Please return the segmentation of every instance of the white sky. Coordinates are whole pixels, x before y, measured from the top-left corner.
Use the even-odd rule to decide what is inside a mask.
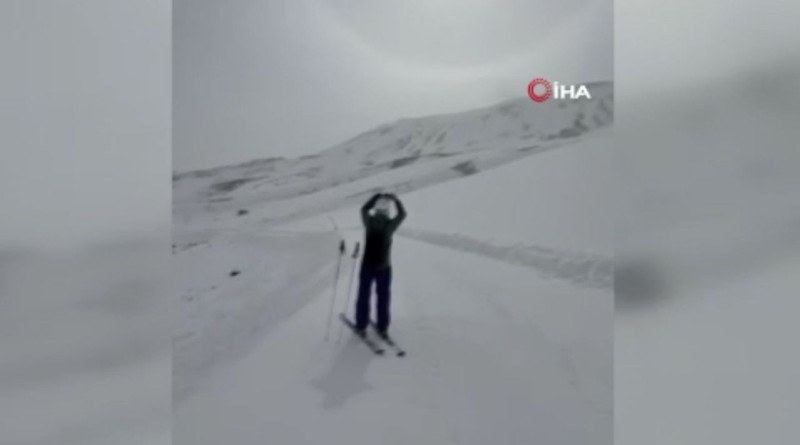
[[[170,4],[161,0],[35,0],[5,0],[0,3],[0,151],[0,246],[64,246],[160,227],[168,234],[170,221],[170,137],[173,129],[175,169],[184,170],[274,155],[288,155],[319,151],[378,124],[401,117],[466,109],[525,94],[525,85],[533,75],[547,75],[567,81],[612,79],[612,34],[615,38],[616,127],[624,126],[636,104],[659,100],[652,95],[693,84],[701,93],[703,85],[777,62],[798,60],[800,39],[796,24],[800,2],[783,1],[742,3],[684,0],[669,2],[616,1],[613,34],[611,1],[551,1],[547,2],[498,0],[362,0],[319,2],[308,0],[174,0],[174,33]],[[170,73],[174,70],[174,129],[170,123]]]
[[[283,1],[251,0],[175,0],[174,5],[174,170],[183,171],[273,156],[296,156],[320,151],[371,128],[399,118],[458,111],[488,105],[511,98],[524,97],[528,81],[536,76],[575,82],[613,79],[613,9],[611,0],[383,0],[305,0]]]

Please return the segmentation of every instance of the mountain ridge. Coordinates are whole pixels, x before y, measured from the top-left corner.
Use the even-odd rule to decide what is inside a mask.
[[[317,152],[296,157],[276,156],[261,158],[254,158],[247,161],[229,163],[214,167],[181,171],[173,171],[173,181],[186,177],[197,176],[206,176],[227,168],[261,165],[276,162],[315,158],[328,151],[340,146],[348,144],[362,137],[402,123],[405,123],[454,117],[496,109],[501,109],[508,106],[530,103],[530,99],[526,97],[519,97],[501,101],[491,105],[467,110],[448,113],[427,114],[413,117],[402,117],[392,121],[381,124],[334,145]],[[596,81],[583,84],[591,91],[613,89],[613,81]]]

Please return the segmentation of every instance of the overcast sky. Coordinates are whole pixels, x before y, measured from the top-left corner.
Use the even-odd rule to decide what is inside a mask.
[[[296,156],[320,151],[371,128],[398,118],[459,111],[525,95],[527,83],[536,76],[571,82],[613,80],[613,0],[388,0],[384,1],[364,0],[175,0],[174,5],[174,170],[182,171],[274,156]]]
[[[174,68],[171,64],[171,5],[161,0],[114,1],[6,0],[0,3],[0,118],[0,245],[62,246],[159,227],[168,234],[170,219],[170,71],[175,69],[174,167],[182,170],[268,156],[319,151],[378,124],[401,117],[460,110],[524,95],[526,82],[536,74],[574,81],[612,78],[612,1],[548,1],[545,9],[537,1],[402,0],[332,2],[244,0],[175,0],[174,5]],[[696,89],[753,68],[799,58],[800,38],[796,25],[800,2],[742,3],[731,9],[729,1],[706,1],[701,11],[694,0],[669,2],[619,1],[615,7],[617,128],[630,121],[632,104],[654,100],[652,93],[694,84]]]

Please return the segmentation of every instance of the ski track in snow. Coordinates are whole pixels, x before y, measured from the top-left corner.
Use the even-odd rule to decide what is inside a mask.
[[[613,279],[613,261],[598,255],[586,253],[567,252],[545,247],[519,244],[507,246],[480,240],[457,234],[449,234],[417,229],[401,229],[398,234],[412,239],[488,257],[514,264],[525,266],[539,271],[543,278],[556,278],[566,280],[575,284],[591,287],[611,288]]]

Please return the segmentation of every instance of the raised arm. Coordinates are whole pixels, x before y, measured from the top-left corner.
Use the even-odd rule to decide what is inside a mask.
[[[388,197],[393,200],[398,211],[398,215],[392,220],[393,229],[397,229],[402,223],[406,217],[407,213],[404,206],[397,196],[393,194],[388,195]]]
[[[366,226],[368,217],[369,217],[369,212],[381,196],[381,194],[379,193],[372,196],[361,208],[361,215],[363,224]]]

